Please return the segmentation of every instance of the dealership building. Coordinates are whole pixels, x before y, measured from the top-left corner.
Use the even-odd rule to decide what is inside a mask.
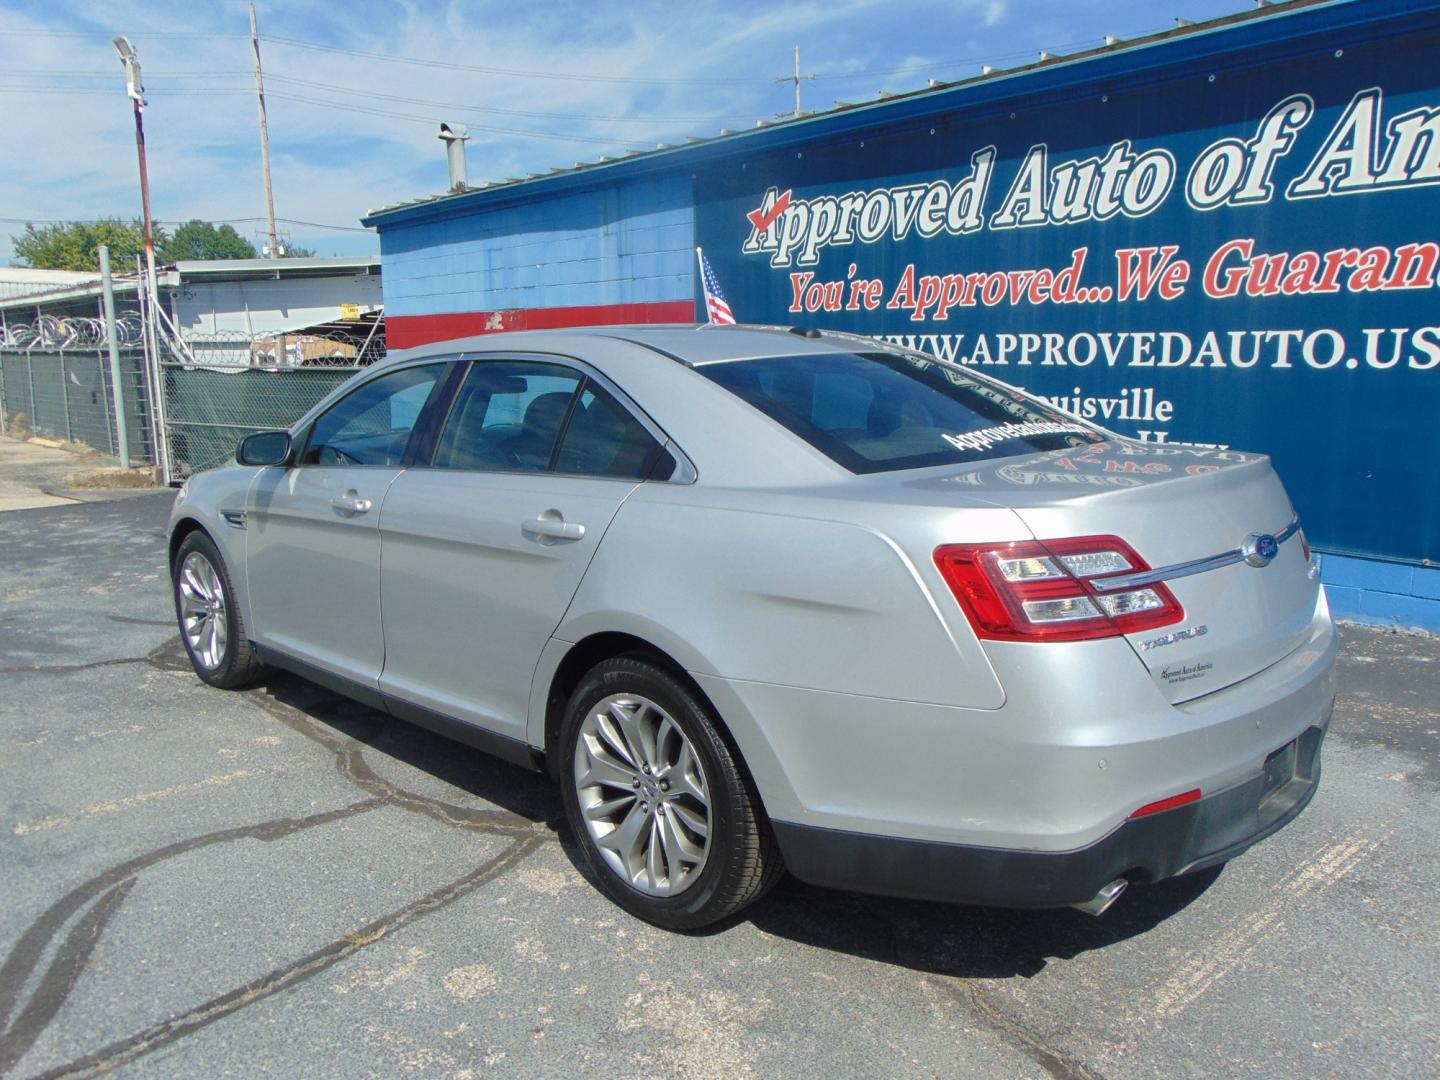
[[[387,332],[392,349],[507,329],[697,320],[705,312],[695,250],[702,248],[739,321],[851,331],[907,344],[992,374],[1129,437],[1271,453],[1313,545],[1325,555],[1324,577],[1336,613],[1368,622],[1440,630],[1440,76],[1440,0],[1299,0],[905,94],[388,207],[364,219],[380,233]]]

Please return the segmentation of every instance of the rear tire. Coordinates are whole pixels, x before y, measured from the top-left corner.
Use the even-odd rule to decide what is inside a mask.
[[[189,534],[180,545],[171,568],[173,592],[181,639],[196,674],[207,684],[224,689],[242,689],[263,681],[272,671],[260,661],[247,635],[228,570],[218,548],[207,534],[197,529]]]
[[[621,657],[600,663],[583,678],[567,705],[560,741],[562,794],[568,820],[604,893],[637,918],[669,930],[693,930],[727,918],[760,898],[780,877],[784,868],[773,834],[744,772],[722,736],[710,706],[693,689],[662,668],[639,658]]]

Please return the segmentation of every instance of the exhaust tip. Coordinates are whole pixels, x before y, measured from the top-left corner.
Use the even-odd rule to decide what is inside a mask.
[[[1101,888],[1093,898],[1088,901],[1082,903],[1071,905],[1075,909],[1096,917],[1103,915],[1120,897],[1128,886],[1128,881],[1123,878],[1117,878]]]

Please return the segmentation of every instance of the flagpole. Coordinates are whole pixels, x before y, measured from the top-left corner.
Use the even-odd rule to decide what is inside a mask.
[[[706,322],[713,322],[713,318],[711,317],[705,280],[703,252],[702,248],[698,246],[695,248],[697,256],[697,265],[700,277],[702,298],[705,300]]]

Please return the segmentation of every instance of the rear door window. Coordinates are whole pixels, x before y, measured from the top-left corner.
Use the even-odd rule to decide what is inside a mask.
[[[435,467],[498,471],[548,471],[562,429],[570,413],[584,375],[561,365],[527,361],[497,361],[473,363],[457,396],[441,436],[434,460]]]
[[[844,352],[712,362],[696,366],[698,371],[752,405],[854,473],[868,473],[975,461],[1105,441],[1101,431],[1007,388],[979,379],[962,369],[909,354]]]
[[[555,470],[562,473],[628,479],[642,479],[649,476],[661,449],[660,442],[612,395],[592,380],[586,382],[559,449]]]

